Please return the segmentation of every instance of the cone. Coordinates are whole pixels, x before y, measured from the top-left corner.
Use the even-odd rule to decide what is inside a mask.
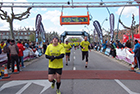
[[[14,74],[18,74],[19,73],[17,69],[17,65],[15,64],[14,70]]]
[[[5,67],[4,72],[4,77],[3,75],[2,79],[10,78],[10,76],[8,76],[8,72],[7,67]]]
[[[130,71],[135,72],[134,67],[135,67],[134,62],[132,62],[131,69]]]

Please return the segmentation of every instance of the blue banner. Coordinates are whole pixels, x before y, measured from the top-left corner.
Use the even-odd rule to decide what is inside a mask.
[[[41,15],[39,13],[36,17],[35,27],[36,29],[36,36],[35,34],[36,38],[36,42],[38,42],[38,39],[40,30],[40,26],[42,19]]]
[[[93,24],[97,33],[99,38],[102,44],[103,42],[103,36],[101,27],[99,22],[97,20],[93,22]]]

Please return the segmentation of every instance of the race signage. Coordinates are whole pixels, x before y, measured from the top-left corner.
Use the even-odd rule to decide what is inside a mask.
[[[85,24],[89,25],[90,20],[89,22],[89,15],[87,11],[87,15],[83,16],[62,16],[63,13],[61,14],[60,19],[60,25],[72,25],[81,24]]]

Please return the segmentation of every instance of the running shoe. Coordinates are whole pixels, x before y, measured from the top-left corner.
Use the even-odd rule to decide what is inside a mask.
[[[68,66],[68,63],[66,63],[66,66]]]
[[[51,87],[53,90],[55,86],[56,79],[54,79],[55,81],[54,83],[52,83]]]
[[[85,68],[87,68],[87,65],[85,65]]]
[[[57,94],[61,94],[60,90],[58,88],[56,91]]]

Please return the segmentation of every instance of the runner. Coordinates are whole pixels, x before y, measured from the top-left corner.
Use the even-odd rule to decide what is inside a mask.
[[[72,47],[71,46],[67,40],[65,45],[64,43],[64,46],[66,54],[66,66],[68,66],[68,61],[70,61],[70,51]]]
[[[88,62],[88,50],[92,51],[90,49],[90,44],[87,40],[87,37],[85,35],[84,39],[85,40],[80,43],[80,47],[82,48],[82,60],[84,60],[85,55],[86,57],[86,63],[85,68],[87,68]]]
[[[49,64],[48,75],[48,79],[51,83],[52,81],[52,86],[50,87],[54,88],[55,86],[55,82],[56,82],[57,88],[56,92],[57,94],[61,94],[60,90],[59,90],[61,83],[61,77],[63,65],[63,59],[62,59],[64,56],[65,52],[64,47],[60,44],[58,44],[58,39],[59,38],[55,37],[53,39],[53,44],[48,46],[46,51],[45,54],[47,59],[49,59]],[[55,74],[56,76],[56,80],[54,78]],[[57,82],[55,81],[57,80]]]

